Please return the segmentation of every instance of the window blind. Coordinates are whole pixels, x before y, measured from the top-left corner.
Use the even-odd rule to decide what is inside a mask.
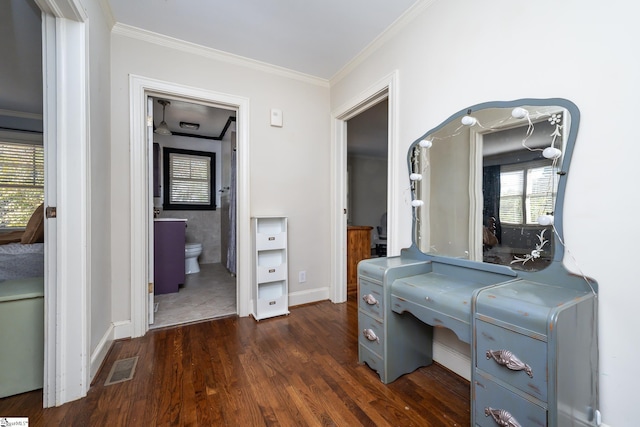
[[[211,203],[210,196],[210,184],[211,162],[209,157],[190,155],[178,153],[170,153],[170,199],[172,204],[208,205]]]
[[[547,160],[507,166],[502,168],[500,174],[500,221],[509,224],[537,224],[538,216],[546,214],[552,214],[554,200],[556,195],[553,168]]]
[[[44,146],[27,144],[0,142],[0,228],[25,227],[34,210],[44,201]]]

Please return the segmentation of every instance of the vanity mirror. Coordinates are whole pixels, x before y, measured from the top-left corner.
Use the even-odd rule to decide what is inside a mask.
[[[413,242],[420,251],[428,254],[505,265],[517,270],[540,271],[553,261],[562,259],[562,206],[566,177],[579,123],[579,109],[566,99],[524,99],[515,101],[483,103],[460,111],[413,143],[408,154],[414,214]]]

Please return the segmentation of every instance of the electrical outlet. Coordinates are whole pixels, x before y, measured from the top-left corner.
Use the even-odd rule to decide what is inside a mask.
[[[306,282],[306,271],[300,271],[299,274],[299,283],[303,283]]]

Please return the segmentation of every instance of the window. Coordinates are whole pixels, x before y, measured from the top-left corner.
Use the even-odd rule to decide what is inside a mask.
[[[38,145],[18,143],[0,142],[0,228],[18,228],[25,227],[35,209],[44,201],[44,151],[42,145]]]
[[[503,167],[500,173],[500,222],[508,224],[536,224],[539,216],[552,213],[556,192],[555,184],[553,180],[553,167],[545,161],[533,162]]]
[[[216,210],[214,191],[215,187],[215,153],[179,149],[164,147],[163,152],[164,200],[163,206],[165,210]]]

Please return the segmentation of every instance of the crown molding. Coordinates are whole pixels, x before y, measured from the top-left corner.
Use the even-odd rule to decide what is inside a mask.
[[[99,5],[103,13],[104,17],[109,29],[112,29],[116,23],[111,7],[108,0],[99,0]]]
[[[384,31],[370,43],[329,80],[331,87],[339,82],[356,68],[383,45],[405,28],[411,22],[418,16],[431,6],[436,0],[419,0],[397,19]]]
[[[157,33],[120,23],[116,23],[112,29],[112,33],[121,36],[136,39],[168,48],[177,50],[228,63],[253,69],[287,78],[301,81],[307,83],[328,88],[330,84],[328,80],[295,71],[285,68],[233,54],[178,39]]]

